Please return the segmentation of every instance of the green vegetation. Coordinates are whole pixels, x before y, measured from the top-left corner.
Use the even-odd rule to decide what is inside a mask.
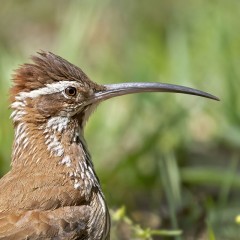
[[[170,239],[239,239],[240,233],[239,217],[240,211],[240,177],[239,173],[240,133],[240,36],[239,26],[240,1],[228,0],[210,1],[206,0],[160,1],[95,0],[69,1],[58,0],[46,1],[16,1],[1,1],[0,18],[0,171],[2,176],[9,168],[13,133],[8,106],[8,92],[12,71],[20,64],[30,61],[29,56],[40,50],[49,50],[65,58],[79,66],[95,81],[101,84],[128,81],[156,81],[184,85],[207,91],[221,98],[221,103],[197,97],[174,94],[147,93],[112,99],[101,105],[89,121],[86,131],[86,136],[92,156],[108,202],[112,210],[113,222],[112,239],[169,239],[168,235],[175,236]]]

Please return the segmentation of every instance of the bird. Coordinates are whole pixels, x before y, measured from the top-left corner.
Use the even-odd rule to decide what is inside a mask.
[[[11,170],[0,179],[0,239],[12,240],[19,239],[33,240],[38,239],[54,239],[109,240],[111,223],[108,207],[84,137],[84,128],[89,117],[96,107],[105,100],[122,95],[145,92],[170,92],[197,95],[211,99],[218,100],[218,98],[208,93],[191,88],[164,83],[152,82],[132,82],[102,85],[94,82],[78,67],[57,55],[47,51],[40,51],[33,56],[31,63],[21,65],[13,74],[13,84],[10,90],[10,101],[12,112],[11,116],[15,133],[14,138],[11,161]]]

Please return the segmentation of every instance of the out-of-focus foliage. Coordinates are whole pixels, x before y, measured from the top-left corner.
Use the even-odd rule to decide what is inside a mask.
[[[239,198],[240,185],[239,164],[240,134],[240,23],[240,2],[232,0],[160,1],[95,0],[69,1],[58,0],[46,1],[16,1],[1,1],[0,14],[0,170],[2,175],[9,169],[13,131],[9,118],[8,95],[12,70],[17,68],[19,64],[30,61],[29,56],[40,50],[49,50],[65,58],[79,66],[95,81],[102,84],[129,81],[158,81],[189,86],[208,91],[220,97],[222,102],[216,102],[197,97],[172,94],[140,94],[113,99],[103,103],[89,121],[86,131],[86,138],[109,205],[113,209],[125,205],[130,219],[142,225],[142,229],[182,229],[182,234],[175,239],[239,239],[240,229],[234,219],[240,211]],[[125,227],[121,228],[117,225],[120,229],[113,228],[112,239],[131,239]],[[127,233],[117,235],[121,230]]]

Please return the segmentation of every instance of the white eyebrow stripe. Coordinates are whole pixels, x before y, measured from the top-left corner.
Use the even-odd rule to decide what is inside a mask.
[[[66,87],[71,86],[76,86],[77,88],[77,84],[73,81],[62,81],[58,82],[50,84],[46,84],[45,87],[39,89],[33,90],[29,92],[22,92],[15,98],[18,99],[20,98],[22,100],[28,98],[35,98],[40,96],[43,95],[51,94],[56,93],[63,91]]]

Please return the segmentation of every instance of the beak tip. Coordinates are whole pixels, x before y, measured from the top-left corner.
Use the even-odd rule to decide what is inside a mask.
[[[210,99],[211,98],[213,100],[217,101],[221,101],[221,99],[215,96],[211,95]]]

